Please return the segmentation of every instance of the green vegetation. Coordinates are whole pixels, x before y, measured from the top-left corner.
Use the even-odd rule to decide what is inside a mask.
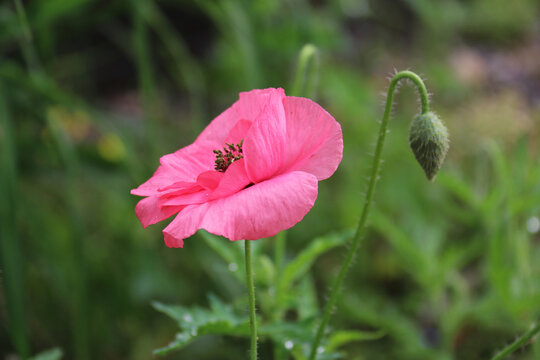
[[[320,183],[317,204],[301,223],[285,233],[252,243],[259,327],[260,359],[305,359],[324,305],[360,213],[379,124],[387,76],[404,67],[421,74],[432,94],[430,107],[449,128],[451,146],[445,163],[431,184],[408,147],[409,122],[419,111],[413,87],[402,86],[382,156],[384,160],[365,239],[341,292],[318,359],[489,359],[540,321],[540,118],[538,2],[533,0],[515,2],[486,0],[395,0],[258,1],[154,0],[93,2],[86,0],[9,0],[0,5],[0,360],[17,353],[21,358],[61,359],[148,359],[154,349],[169,359],[248,359],[249,325],[242,242],[233,243],[202,231],[186,241],[183,249],[167,249],[161,235],[162,224],[143,230],[133,211],[138,199],[128,192],[152,175],[160,156],[190,144],[205,125],[234,101],[240,91],[273,86],[282,87],[291,95],[305,94],[315,99],[342,124],[345,146],[343,163],[332,178]],[[515,359],[540,359],[540,341],[532,339],[513,355]]]

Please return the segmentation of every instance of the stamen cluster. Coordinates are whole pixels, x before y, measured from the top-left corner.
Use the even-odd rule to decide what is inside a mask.
[[[219,172],[225,172],[230,165],[235,161],[239,160],[243,158],[243,139],[237,144],[232,144],[226,143],[226,147],[223,148],[223,151],[219,150],[212,150],[216,155],[215,165],[214,169]]]

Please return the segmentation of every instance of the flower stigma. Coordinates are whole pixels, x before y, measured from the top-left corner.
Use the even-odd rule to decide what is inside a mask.
[[[243,139],[237,144],[231,144],[227,143],[223,150],[212,150],[216,155],[215,165],[214,169],[219,172],[225,172],[230,165],[235,161],[239,160],[243,158]]]

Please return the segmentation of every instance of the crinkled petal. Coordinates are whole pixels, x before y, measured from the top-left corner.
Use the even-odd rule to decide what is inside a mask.
[[[185,206],[166,206],[164,207],[159,204],[159,197],[152,196],[143,199],[138,202],[135,208],[136,215],[144,228],[163,220],[179,212]]]
[[[158,204],[161,206],[180,206],[185,205],[200,204],[208,201],[210,192],[206,190],[196,192],[178,195],[168,196],[164,197],[160,197]]]
[[[343,149],[343,139],[341,127],[335,119],[319,105],[307,98],[293,97],[286,97],[284,104],[287,126],[287,151],[285,168],[287,171],[296,170],[309,172],[321,180],[328,178],[334,173],[342,159]]]
[[[192,235],[199,229],[204,229],[217,235],[221,235],[231,240],[252,240],[272,236],[283,230],[290,228],[300,221],[313,206],[317,196],[318,188],[317,178],[313,175],[305,172],[295,171],[278,176],[247,188],[233,195],[213,201],[199,205],[191,205],[184,208],[168,226],[163,230],[167,246],[176,247],[182,246],[184,239]]]
[[[135,189],[131,189],[131,194],[139,196],[151,196],[155,195],[161,191],[160,189],[165,188],[177,182],[177,180],[175,177],[175,172],[171,169],[164,166],[160,165],[152,177]]]
[[[223,173],[214,170],[210,170],[202,173],[197,177],[197,183],[201,186],[209,190],[214,190],[219,184],[224,175]]]
[[[158,193],[159,191],[160,195],[172,193],[172,192],[176,193],[180,191],[187,192],[192,192],[198,190],[200,187],[200,185],[196,183],[187,182],[183,181],[179,181],[163,187],[158,188]]]
[[[245,162],[243,158],[232,163],[224,174],[224,175],[218,187],[214,190],[210,196],[209,200],[213,200],[228,196],[233,194],[243,189],[251,183],[249,178],[245,169]]]
[[[164,240],[167,246],[175,248],[178,247],[183,247],[183,240],[193,235],[199,228],[208,208],[208,203],[197,205],[190,205],[184,208],[163,231],[164,236]]]
[[[283,89],[278,89],[268,88],[270,89],[255,90],[239,93],[239,99],[233,105],[218,116],[206,127],[195,142],[205,141],[209,141],[218,143],[222,146],[225,142],[230,131],[237,125],[238,121],[243,120],[254,121],[265,108],[267,103],[273,100],[276,93],[280,93],[283,98],[285,95]]]
[[[221,147],[221,144],[208,141],[201,141],[185,147],[173,153],[160,157],[160,163],[172,172],[173,172],[176,179],[176,181],[181,181],[196,182],[197,177],[203,172],[211,170],[214,168],[215,158],[214,149]]]
[[[253,123],[247,134],[243,144],[243,152],[246,163],[246,170],[249,177],[254,184],[268,179],[278,172],[284,165],[286,154],[286,120],[283,105],[284,94],[282,88],[269,95],[269,99],[265,107]]]
[[[244,139],[252,124],[252,121],[241,119],[235,125],[230,131],[226,138],[225,143],[232,144],[238,144]]]
[[[219,146],[215,144],[207,142],[202,142],[198,144],[193,144],[183,148],[173,153],[162,156],[160,160],[161,164],[151,178],[135,189],[131,190],[132,194],[140,196],[151,196],[156,195],[166,189],[182,183],[196,183],[197,178],[202,172],[214,169],[215,155],[212,151]]]
[[[177,239],[167,233],[163,232],[164,236],[164,240],[167,246],[171,248],[182,248],[184,244],[183,240],[179,239]]]

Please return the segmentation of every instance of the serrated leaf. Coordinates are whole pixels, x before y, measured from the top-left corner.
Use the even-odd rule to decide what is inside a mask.
[[[268,337],[275,341],[280,342],[292,341],[294,343],[305,343],[311,341],[313,337],[313,330],[315,323],[314,317],[303,321],[293,322],[280,322],[269,324],[259,326],[259,332],[261,336]]]
[[[296,346],[292,349],[291,354],[295,360],[307,360],[310,352],[310,346]],[[334,352],[331,353],[321,349],[321,352],[318,353],[316,359],[319,360],[333,360],[342,359],[343,357],[341,354]]]
[[[62,359],[63,355],[63,351],[59,348],[53,348],[40,353],[28,359],[31,360],[58,360]]]
[[[337,331],[332,334],[328,340],[326,347],[328,352],[332,352],[336,350],[340,347],[349,343],[359,341],[377,340],[381,338],[386,335],[386,332],[382,330],[374,331],[366,331],[348,330],[343,331]]]
[[[192,337],[183,333],[178,333],[177,335],[176,333],[176,338],[166,346],[161,348],[155,349],[151,352],[155,355],[158,355],[162,356],[166,355],[170,352],[180,349],[180,348],[188,343],[192,338]]]
[[[152,305],[155,309],[165,314],[175,320],[178,324],[182,331],[177,334],[174,340],[165,347],[154,350],[154,354],[161,355],[165,355],[171,351],[179,349],[194,340],[197,336],[212,335],[249,336],[249,319],[244,316],[239,316],[235,314],[230,306],[224,303],[215,296],[210,296],[210,309],[206,309],[195,306],[190,308],[176,305],[168,305],[158,302],[153,302]]]
[[[275,343],[279,344],[296,360],[304,360],[308,358],[311,347],[311,343],[313,340],[313,330],[318,322],[316,316],[311,318],[294,322],[280,322],[259,326],[259,333],[262,337],[271,339]],[[324,348],[324,351],[317,356],[317,360],[326,360],[337,359],[341,357],[339,353]]]

